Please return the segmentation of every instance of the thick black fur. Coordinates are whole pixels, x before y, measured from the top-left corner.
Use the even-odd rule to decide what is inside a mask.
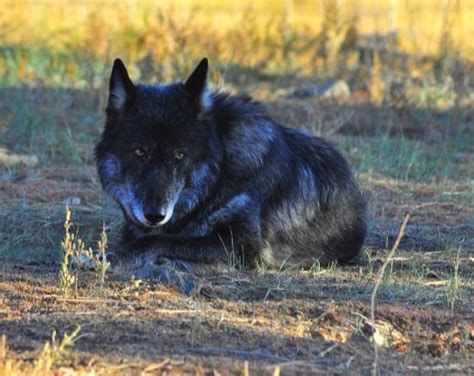
[[[110,83],[110,93],[105,129],[96,149],[98,172],[105,191],[119,203],[127,221],[122,242],[115,250],[116,260],[131,260],[142,257],[152,262],[165,258],[175,260],[187,267],[219,267],[237,259],[252,267],[261,262],[272,268],[280,268],[283,264],[309,268],[317,261],[323,264],[349,261],[359,254],[366,235],[366,204],[344,157],[327,141],[278,124],[271,120],[259,104],[246,97],[238,97],[219,92],[208,92],[206,83],[207,59],[203,60],[186,82],[167,85],[135,85],[130,81],[125,67],[119,59],[115,62]]]

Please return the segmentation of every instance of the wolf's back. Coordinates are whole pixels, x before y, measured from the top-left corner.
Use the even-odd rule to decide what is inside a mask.
[[[366,204],[344,157],[329,143],[320,138],[311,136],[297,130],[287,128],[273,122],[256,103],[246,98],[235,98],[216,94],[216,122],[226,153],[226,163],[223,168],[225,175],[232,178],[223,180],[223,184],[231,184],[246,192],[252,199],[252,209],[258,213],[258,221],[261,244],[260,257],[271,266],[280,267],[283,262],[309,267],[316,261],[325,264],[335,261],[348,261],[359,254],[366,235]],[[221,185],[221,189],[231,189]]]

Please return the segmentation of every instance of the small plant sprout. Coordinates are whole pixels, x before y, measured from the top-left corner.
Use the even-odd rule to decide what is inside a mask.
[[[96,255],[96,271],[98,272],[101,288],[103,287],[105,280],[105,275],[110,265],[109,261],[107,263],[106,252],[108,240],[105,228],[105,223],[103,226],[101,234],[101,238],[98,242],[98,251]]]
[[[227,265],[228,271],[243,270],[245,267],[245,262],[243,248],[242,250],[241,257],[236,251],[234,245],[232,230],[233,229],[229,228],[231,239],[230,252],[227,248],[226,245],[220,235],[218,236],[222,244],[224,250],[227,256]]]
[[[91,248],[86,248],[84,241],[79,236],[72,233],[71,229],[72,225],[70,208],[66,207],[66,217],[64,226],[65,230],[65,234],[64,239],[61,243],[62,252],[63,256],[59,274],[59,286],[65,296],[69,293],[71,287],[75,282],[77,291],[78,271],[82,269],[94,270],[98,276],[101,288],[103,287],[105,280],[105,275],[110,265],[106,260],[107,236],[104,224],[99,242],[98,243],[98,248],[95,253]]]
[[[449,307],[452,315],[454,314],[454,308],[457,301],[460,297],[460,292],[461,280],[459,272],[460,258],[460,254],[461,248],[458,249],[456,256],[453,262],[451,277],[448,282],[446,292],[446,296]]]
[[[70,207],[66,207],[66,216],[64,224],[65,232],[64,240],[61,242],[62,254],[62,258],[59,275],[59,286],[65,296],[69,293],[71,287],[76,280],[76,276],[72,273],[71,260],[74,256],[75,252],[76,243],[74,234],[70,231],[72,225],[71,222],[71,212],[69,208]]]
[[[316,276],[320,274],[322,270],[321,265],[319,260],[316,260],[312,265],[309,270],[309,272],[312,276]]]
[[[78,325],[70,335],[66,333],[60,342],[56,339],[56,331],[52,331],[52,337],[51,342],[46,342],[44,346],[43,350],[41,354],[36,361],[35,367],[33,371],[33,375],[38,375],[49,374],[54,364],[64,355],[67,348],[72,346],[81,329]]]
[[[309,274],[314,277],[324,274],[329,275],[333,274],[336,270],[337,266],[337,262],[331,262],[330,264],[326,265],[321,265],[320,261],[316,260],[312,265],[309,270]]]
[[[370,279],[373,277],[374,273],[374,259],[372,256],[370,251],[366,249],[365,253],[367,260],[367,269],[368,275],[366,276]]]

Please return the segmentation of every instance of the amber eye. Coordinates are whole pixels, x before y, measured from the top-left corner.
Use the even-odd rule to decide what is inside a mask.
[[[178,160],[182,160],[184,157],[184,153],[182,152],[176,152],[175,155],[175,159]]]
[[[145,152],[142,148],[136,148],[134,149],[133,150],[133,154],[137,157],[141,158],[144,157],[146,153]]]

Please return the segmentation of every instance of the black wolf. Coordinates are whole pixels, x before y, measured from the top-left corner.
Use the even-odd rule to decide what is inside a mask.
[[[247,97],[240,97],[217,91],[212,92],[207,89],[208,60],[204,58],[185,82],[162,85],[133,84],[122,61],[116,59],[112,70],[105,128],[96,149],[97,168],[103,188],[120,206],[126,219],[122,242],[117,248],[115,260],[143,258],[157,262],[170,259],[191,268],[227,266],[231,256],[251,267],[262,263],[269,267],[279,268],[285,263],[308,269],[314,263],[346,262],[359,254],[366,235],[366,203],[343,156],[326,141],[280,125],[271,120],[259,104]]]

